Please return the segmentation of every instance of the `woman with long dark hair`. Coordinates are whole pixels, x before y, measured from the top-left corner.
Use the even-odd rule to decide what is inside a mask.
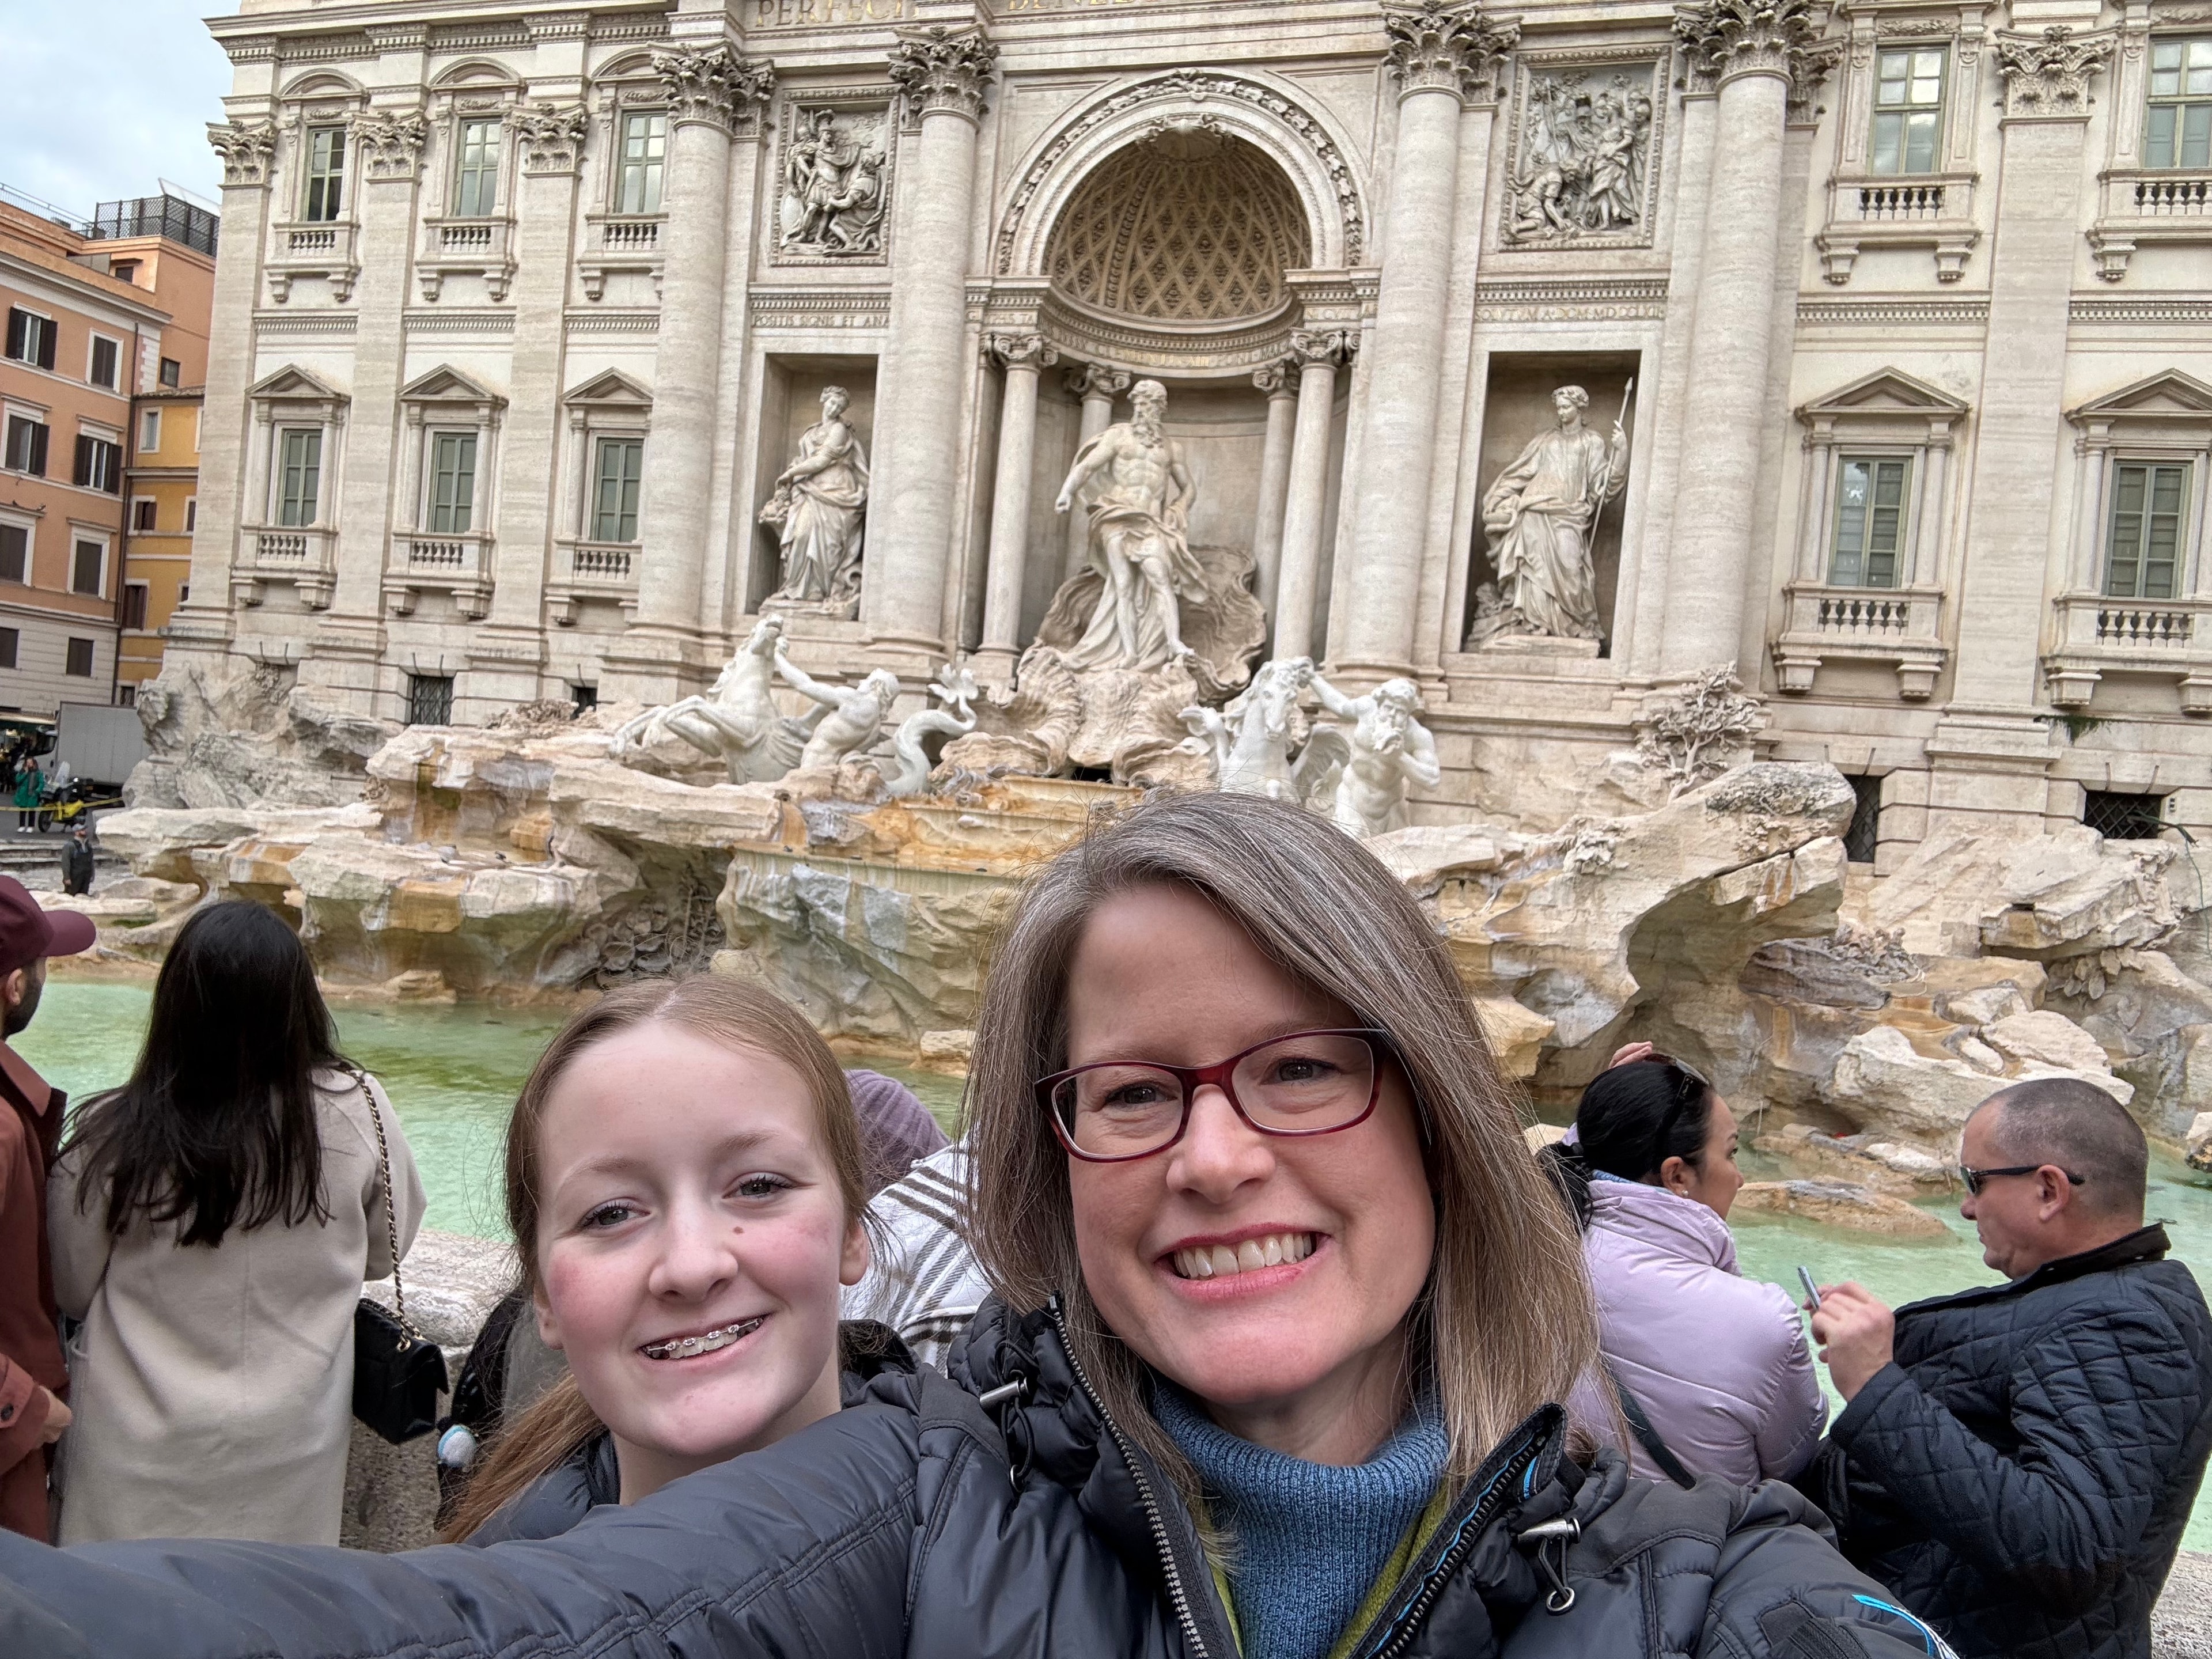
[[[200,910],[180,930],[158,977],[146,1040],[129,1081],[86,1105],[51,1179],[49,1213],[57,1301],[83,1324],[70,1354],[76,1422],[63,1449],[63,1542],[185,1534],[294,1542],[337,1541],[349,1429],[355,1311],[362,1280],[393,1271],[378,1136],[389,1149],[397,1235],[403,1255],[419,1224],[424,1198],[409,1147],[380,1085],[343,1057],[304,948],[283,921],[261,905],[232,901]]]

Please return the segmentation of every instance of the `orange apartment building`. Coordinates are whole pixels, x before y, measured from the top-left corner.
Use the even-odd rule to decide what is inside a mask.
[[[157,305],[153,291],[78,262],[88,239],[75,230],[0,201],[0,309],[6,324],[0,358],[0,711],[49,714],[63,702],[109,702],[114,697],[124,554],[125,467],[135,395],[157,386],[170,313]]]

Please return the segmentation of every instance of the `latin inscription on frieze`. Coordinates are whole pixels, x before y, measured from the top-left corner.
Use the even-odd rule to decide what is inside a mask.
[[[858,25],[885,25],[914,21],[916,15],[916,0],[744,0],[743,13],[750,28],[809,27]]]

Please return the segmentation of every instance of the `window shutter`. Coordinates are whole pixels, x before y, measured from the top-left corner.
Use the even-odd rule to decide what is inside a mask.
[[[41,423],[33,423],[30,428],[28,465],[26,471],[40,477],[46,476],[48,449],[49,428]]]
[[[76,486],[84,487],[92,483],[94,446],[95,441],[86,435],[81,434],[76,438],[72,481]]]
[[[27,580],[28,532],[21,526],[0,525],[0,580],[23,582]]]
[[[28,355],[26,338],[29,319],[27,313],[19,308],[10,307],[8,313],[5,353],[8,357],[20,361],[27,360]]]
[[[38,331],[39,339],[38,365],[43,369],[52,371],[55,365],[57,328],[51,320],[43,321]]]

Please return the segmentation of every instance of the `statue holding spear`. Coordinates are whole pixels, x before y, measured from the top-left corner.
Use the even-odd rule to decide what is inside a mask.
[[[1483,630],[1486,634],[1519,634],[1595,640],[1603,636],[1589,544],[1597,514],[1625,487],[1629,447],[1624,423],[1634,383],[1629,380],[1608,442],[1583,422],[1589,398],[1582,386],[1561,386],[1553,395],[1557,428],[1538,434],[1495,480],[1483,498],[1482,519],[1497,573],[1501,611]]]

